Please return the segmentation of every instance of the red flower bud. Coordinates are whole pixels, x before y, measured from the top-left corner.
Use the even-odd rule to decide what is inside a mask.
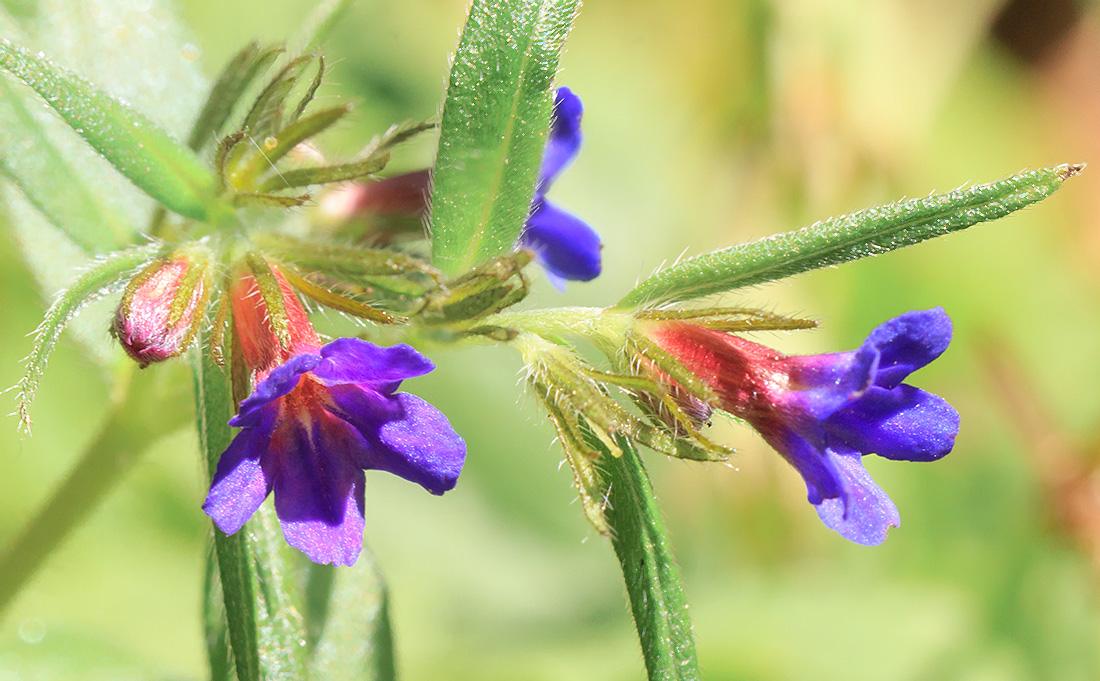
[[[323,213],[335,220],[344,221],[373,217],[399,216],[422,217],[427,213],[430,188],[430,170],[421,170],[376,181],[351,184],[328,193],[321,199],[320,208]]]
[[[284,363],[293,356],[307,352],[317,352],[322,343],[294,289],[276,266],[261,262],[251,262],[252,269],[243,269],[232,285],[230,294],[235,330],[239,339],[245,364],[261,378],[275,367]]]
[[[205,260],[198,261],[190,254],[177,253],[148,266],[130,281],[117,310],[112,330],[129,356],[143,367],[178,355],[190,345],[203,318],[203,312],[209,296],[209,262]]]

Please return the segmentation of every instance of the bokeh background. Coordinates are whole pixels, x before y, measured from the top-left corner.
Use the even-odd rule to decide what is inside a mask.
[[[758,337],[790,353],[853,348],[874,325],[905,310],[943,305],[955,320],[956,338],[945,356],[916,376],[915,383],[946,397],[963,415],[956,451],[936,464],[895,463],[868,457],[867,467],[900,507],[903,523],[880,548],[853,546],[819,524],[799,478],[750,431],[718,423],[716,435],[741,450],[731,467],[647,458],[685,577],[706,679],[1037,679],[1086,680],[1100,677],[1100,439],[1100,174],[1092,168],[1045,202],[1004,220],[887,256],[752,289],[723,300],[816,317],[820,330]],[[554,187],[553,199],[593,224],[604,237],[605,273],[559,294],[540,279],[534,303],[606,305],[664,261],[800,226],[831,215],[1057,163],[1100,159],[1100,4],[1065,0],[682,0],[603,0],[584,7],[568,44],[560,79],[584,98],[586,143],[578,160]],[[518,386],[519,360],[503,348],[436,352],[437,372],[407,385],[443,410],[469,442],[469,461],[456,491],[438,499],[385,474],[368,476],[366,537],[391,586],[400,670],[406,680],[638,679],[642,664],[613,553],[584,521],[546,419]],[[209,529],[199,507],[205,491],[194,433],[187,429],[150,446],[0,618],[0,681],[67,679],[201,679],[206,675],[200,617],[201,576]],[[179,135],[196,111],[203,84],[248,39],[279,41],[294,33],[313,4],[302,0],[120,0],[114,1],[2,0],[3,9],[29,28],[25,39],[128,99]],[[461,0],[359,0],[325,44],[332,75],[322,95],[356,100],[355,116],[327,139],[329,151],[348,154],[391,122],[435,116],[466,3]],[[109,358],[107,305],[89,309],[81,332],[61,342],[39,394],[33,438],[19,438],[14,418],[0,425],[0,547],[13,540],[77,459],[102,419],[111,386],[96,356]],[[13,209],[0,216],[0,386],[16,383],[45,301],[19,251],[35,218]],[[405,151],[393,168],[413,168],[431,161],[431,143]],[[118,183],[102,185],[113,201],[149,208]]]

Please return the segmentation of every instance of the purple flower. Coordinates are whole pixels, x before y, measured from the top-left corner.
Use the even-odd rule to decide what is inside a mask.
[[[403,379],[426,374],[435,366],[407,344],[382,348],[355,338],[341,338],[313,352],[298,354],[274,369],[258,383],[229,425],[242,428],[220,458],[204,510],[226,534],[237,532],[271,493],[286,540],[317,563],[353,565],[361,550],[364,525],[364,469],[385,470],[420,485],[435,495],[454,488],[465,458],[465,444],[438,410],[416,396],[395,392]]]
[[[896,506],[862,466],[862,456],[871,453],[893,460],[934,461],[951,452],[959,425],[958,414],[944,399],[901,382],[912,372],[934,360],[947,348],[953,331],[950,319],[941,308],[906,313],[875,328],[856,351],[833,354],[789,357],[741,338],[683,322],[656,323],[648,330],[653,339],[691,371],[708,382],[718,395],[721,409],[747,420],[802,476],[808,489],[808,498],[825,524],[853,542],[874,546],[884,541],[888,527],[901,524]]]
[[[550,131],[529,216],[520,239],[521,245],[534,251],[554,285],[561,290],[565,280],[589,281],[601,273],[601,242],[599,236],[587,223],[549,202],[544,196],[556,178],[573,160],[579,151],[582,140],[580,125],[583,112],[581,100],[567,87],[557,88]]]

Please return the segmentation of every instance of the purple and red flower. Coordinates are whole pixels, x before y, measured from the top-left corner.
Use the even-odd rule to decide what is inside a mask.
[[[884,540],[889,527],[901,524],[896,506],[864,469],[861,456],[872,453],[892,460],[935,461],[951,451],[959,426],[959,414],[942,398],[901,382],[911,373],[932,361],[946,349],[952,337],[952,321],[940,307],[929,310],[908,312],[875,328],[855,351],[811,356],[788,356],[739,337],[685,322],[667,321],[650,323],[646,330],[653,340],[714,389],[720,408],[747,421],[802,475],[808,490],[808,498],[825,524],[853,542],[875,546]]]
[[[361,551],[364,525],[364,469],[384,470],[414,482],[437,496],[455,487],[465,459],[465,444],[438,410],[417,396],[396,392],[402,380],[431,372],[433,364],[408,345],[381,347],[359,339],[343,338],[322,346],[299,300],[275,267],[271,268],[281,286],[292,340],[287,348],[279,343],[255,279],[249,274],[241,275],[231,294],[236,327],[245,363],[253,371],[254,389],[229,424],[241,429],[219,460],[204,510],[227,535],[238,531],[271,493],[286,540],[317,563],[352,565]]]

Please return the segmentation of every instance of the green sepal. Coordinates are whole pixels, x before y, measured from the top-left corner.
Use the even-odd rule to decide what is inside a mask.
[[[655,308],[638,310],[634,316],[640,320],[681,321],[718,331],[729,333],[743,333],[755,331],[783,331],[802,330],[815,328],[819,325],[816,320],[788,316],[757,309],[713,307],[709,308],[683,309]]]
[[[290,117],[290,122],[295,122],[304,114],[305,110],[313,100],[324,78],[325,72],[325,61],[323,56],[319,55],[317,72],[312,80],[310,85],[298,104],[294,112]]]
[[[196,220],[205,220],[218,209],[217,181],[190,150],[178,143],[134,109],[102,92],[86,81],[41,56],[36,56],[4,39],[0,39],[0,66],[17,76],[33,88],[72,128],[134,184],[171,210]]]
[[[529,283],[522,270],[533,258],[533,254],[526,250],[521,250],[477,267],[429,293],[419,316],[424,323],[441,324],[472,320],[499,312],[521,301],[529,293]]]
[[[269,322],[276,337],[284,350],[289,349],[292,343],[288,316],[282,287],[270,265],[261,255],[251,253],[246,256],[245,262],[250,272],[255,279],[266,309]]]
[[[252,178],[260,176],[269,170],[274,170],[274,165],[300,143],[318,134],[333,125],[351,110],[351,105],[347,104],[315,112],[307,117],[298,119],[274,135],[275,145],[269,149],[264,147],[263,152],[252,157],[239,173],[242,183],[248,184]]]
[[[554,390],[541,381],[531,380],[532,386],[540,398],[558,434],[559,440],[573,475],[584,515],[597,532],[605,536],[610,536],[611,530],[605,515],[608,500],[607,491],[600,474],[596,469],[602,452],[594,444],[595,435],[583,420],[576,415],[567,412],[568,406],[558,404],[554,397]]]
[[[237,192],[233,194],[233,201],[234,205],[242,207],[249,206],[287,208],[293,208],[302,206],[310,200],[311,195],[307,194],[296,196],[286,196],[258,193]]]
[[[281,171],[268,179],[259,186],[259,192],[269,192],[283,189],[353,180],[377,173],[385,167],[388,161],[388,155],[368,157],[362,160],[344,164],[298,168]]]
[[[451,68],[434,173],[431,222],[433,263],[451,276],[512,249],[520,236],[529,213],[548,130],[553,102],[551,89],[558,66],[560,54],[579,7],[579,0],[474,0]]]
[[[434,269],[421,260],[406,254],[391,250],[367,248],[346,244],[310,241],[267,232],[254,235],[253,241],[266,252],[282,261],[293,263],[304,270],[325,272],[337,277],[353,280],[363,277],[395,276],[422,273],[438,281],[438,275]]]
[[[31,352],[25,361],[25,372],[18,384],[17,406],[21,427],[28,432],[31,428],[30,407],[50,355],[66,325],[84,305],[122,287],[120,280],[128,274],[156,259],[163,251],[161,244],[151,244],[115,253],[99,259],[70,285],[59,293],[35,333]]]
[[[301,294],[325,307],[366,320],[381,324],[390,324],[404,322],[404,318],[399,318],[326,288],[316,285],[297,272],[292,267],[282,266],[280,270],[290,284]]]
[[[658,273],[636,286],[615,307],[625,308],[687,300],[768,282],[811,270],[884,253],[963,229],[978,223],[996,219],[1044,199],[1084,168],[1084,164],[1064,164],[1055,167],[1023,172],[999,181],[873,208],[820,222],[808,227],[690,258]]]
[[[268,84],[257,98],[243,122],[242,129],[255,138],[261,140],[267,135],[272,134],[282,127],[282,119],[287,97],[308,66],[316,58],[311,55],[304,55],[295,58],[285,65]]]

